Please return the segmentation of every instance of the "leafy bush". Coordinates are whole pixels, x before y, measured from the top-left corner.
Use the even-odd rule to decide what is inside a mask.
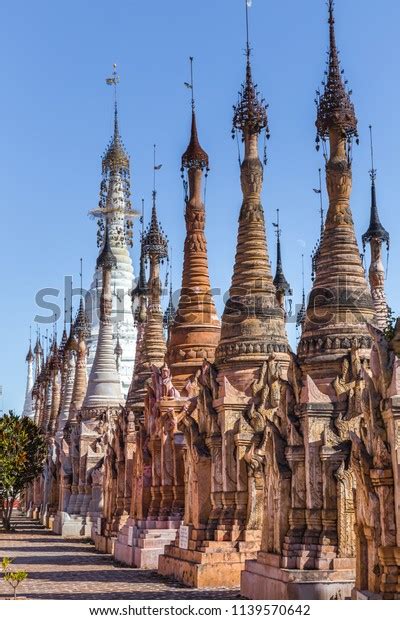
[[[14,572],[9,569],[12,563],[11,559],[5,556],[2,560],[1,565],[3,572],[3,577],[4,581],[10,585],[13,589],[14,595],[14,599],[18,598],[17,597],[16,593],[19,585],[28,577],[28,573],[25,571],[16,571]]]
[[[11,527],[11,515],[15,500],[25,486],[41,474],[47,450],[45,437],[33,421],[25,417],[18,417],[11,411],[0,418],[0,513],[5,531],[9,531]]]

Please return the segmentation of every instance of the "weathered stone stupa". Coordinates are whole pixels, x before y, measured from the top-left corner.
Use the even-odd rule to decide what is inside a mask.
[[[254,557],[260,543],[263,512],[263,432],[267,423],[263,407],[274,406],[279,397],[270,389],[289,365],[288,348],[284,322],[284,311],[278,302],[268,255],[263,208],[261,202],[263,167],[258,154],[259,135],[264,130],[268,133],[266,105],[260,99],[252,78],[249,43],[247,45],[246,77],[234,116],[234,131],[240,131],[244,142],[244,157],[241,167],[243,202],[240,213],[236,255],[231,287],[222,318],[221,335],[215,357],[215,366],[205,363],[199,376],[197,394],[183,409],[178,424],[185,437],[185,505],[184,526],[176,543],[167,547],[160,561],[160,571],[165,575],[172,575],[188,585],[199,587],[237,585],[246,559]]]
[[[361,403],[358,397],[363,385],[362,369],[367,368],[371,344],[367,323],[374,321],[374,310],[355,235],[350,205],[352,177],[351,164],[351,142],[357,135],[357,124],[353,105],[345,88],[339,63],[334,30],[333,0],[329,0],[329,23],[330,41],[329,64],[324,93],[318,97],[317,142],[329,140],[330,153],[326,155],[326,172],[329,206],[316,263],[315,279],[309,300],[298,352],[298,359],[293,358],[289,373],[285,399],[288,404],[285,432],[279,434],[280,449],[268,453],[265,475],[268,479],[262,549],[256,562],[248,562],[242,577],[242,593],[251,598],[328,598],[351,595],[355,573],[354,502],[353,495],[354,477],[346,465],[349,455],[349,433],[360,425]],[[274,531],[273,522],[280,524]]]

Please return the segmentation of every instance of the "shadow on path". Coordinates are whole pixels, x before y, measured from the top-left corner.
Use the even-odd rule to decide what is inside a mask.
[[[22,583],[18,591],[18,595],[32,599],[142,600],[149,599],[202,600],[206,599],[223,600],[236,599],[240,597],[238,589],[219,589],[197,590],[186,587],[175,581],[161,576],[155,571],[123,567],[115,564],[111,555],[98,553],[90,542],[73,539],[64,539],[45,528],[39,523],[17,514],[13,523],[16,531],[9,533],[0,533],[0,558],[6,555],[14,558],[13,566],[17,569],[28,570],[28,579]],[[10,591],[4,582],[0,580],[0,599],[10,595]]]

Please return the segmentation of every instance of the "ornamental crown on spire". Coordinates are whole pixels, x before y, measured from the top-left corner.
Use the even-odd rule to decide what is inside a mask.
[[[250,48],[247,43],[246,57],[247,55],[246,72],[246,78],[239,95],[239,99],[238,104],[233,106],[234,111],[232,135],[235,137],[235,130],[241,131],[244,137],[245,132],[251,135],[259,135],[264,128],[266,130],[267,138],[269,138],[268,118],[267,113],[268,106],[265,102],[265,98],[260,98],[260,94],[257,90],[257,85],[253,82],[250,58]]]
[[[184,168],[191,169],[199,169],[201,170],[206,169],[208,172],[209,164],[209,159],[208,155],[201,146],[199,142],[197,128],[195,110],[193,106],[192,113],[191,138],[188,146],[182,157],[182,172]]]
[[[191,135],[189,144],[185,152],[182,157],[182,165],[181,172],[183,173],[184,169],[197,169],[209,171],[209,159],[208,155],[200,145],[198,136],[196,118],[194,92],[193,69],[193,62],[194,58],[190,56],[190,61],[191,79],[190,83],[185,82],[185,86],[191,90],[192,123],[191,124]]]
[[[103,174],[122,171],[129,172],[129,157],[126,151],[120,135],[118,117],[117,94],[117,86],[119,82],[119,77],[116,70],[116,66],[114,63],[112,76],[106,79],[106,84],[114,86],[114,134],[107,148],[102,160],[102,170]]]
[[[129,170],[129,156],[126,151],[119,132],[118,113],[117,104],[115,101],[114,118],[114,132],[113,137],[108,146],[102,160],[102,173],[125,171]]]
[[[168,240],[158,220],[156,205],[156,191],[153,189],[153,201],[151,221],[144,235],[143,244],[143,251],[145,256],[149,256],[152,255],[157,257],[157,259],[162,261],[168,257]]]
[[[335,127],[340,128],[344,136],[350,141],[354,136],[358,141],[357,120],[353,104],[350,99],[351,91],[346,91],[346,83],[348,82],[343,80],[343,72],[340,68],[339,57],[335,37],[334,0],[328,0],[330,43],[327,78],[323,83],[324,89],[323,95],[317,90],[317,118],[316,122],[317,132],[317,148],[318,150],[320,139],[325,140],[329,135],[330,128]]]
[[[86,339],[90,336],[91,331],[91,327],[90,323],[89,318],[85,309],[84,304],[82,297],[81,298],[78,311],[75,319],[74,326],[74,331],[77,336]]]

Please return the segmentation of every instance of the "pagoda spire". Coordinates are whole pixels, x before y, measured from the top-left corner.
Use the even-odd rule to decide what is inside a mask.
[[[139,276],[135,287],[132,292],[132,302],[138,304],[134,312],[135,323],[138,324],[144,325],[146,321],[147,311],[147,305],[148,289],[146,277],[146,257],[144,247],[144,200],[142,200],[142,213],[141,220],[142,224],[140,257]]]
[[[133,219],[140,214],[132,208],[130,177],[130,159],[122,140],[120,129],[120,119],[117,90],[120,79],[114,64],[112,74],[105,82],[113,87],[114,94],[113,111],[113,134],[102,160],[102,175],[98,207],[90,213],[98,220],[97,243],[99,248],[104,247],[105,227],[108,227],[109,241],[112,252],[117,262],[117,268],[111,271],[111,289],[116,291],[113,306],[115,317],[113,324],[113,337],[115,345],[117,324],[122,323],[123,327],[120,331],[120,341],[123,351],[120,363],[120,371],[123,393],[127,394],[129,387],[128,377],[132,375],[134,363],[134,345],[136,334],[131,308],[131,294],[134,277],[132,261],[128,250],[133,246]],[[100,326],[100,301],[102,286],[102,269],[96,269],[86,304],[86,312],[90,318],[91,332],[87,339],[88,357],[87,365],[89,375],[93,365]],[[92,300],[92,308],[88,307]]]
[[[302,329],[306,316],[306,308],[305,285],[304,262],[304,254],[302,254],[302,303],[296,317],[296,325],[297,329]]]
[[[331,357],[331,376],[335,376],[344,354],[348,353],[352,344],[368,350],[370,345],[367,323],[373,321],[374,311],[356,239],[350,205],[352,182],[352,169],[351,152],[353,139],[358,140],[357,123],[354,107],[341,72],[335,36],[334,1],[329,0],[329,35],[330,45],[327,77],[323,94],[317,91],[317,148],[322,140],[326,162],[326,178],[329,202],[323,234],[318,250],[313,287],[309,298],[307,314],[299,347],[300,356],[309,361],[311,371],[318,377],[321,372],[328,381],[327,364],[323,370],[319,358],[327,355],[327,351],[335,349],[335,355]],[[317,353],[314,346],[317,339],[319,344]],[[329,155],[325,147],[329,140]]]
[[[83,409],[97,408],[102,406],[111,407],[117,407],[123,403],[120,381],[116,366],[113,348],[112,302],[111,279],[111,270],[116,267],[117,262],[110,246],[109,229],[108,222],[106,222],[104,244],[96,263],[97,268],[102,270],[102,287],[100,305],[100,326],[95,356],[89,379],[87,390],[83,403]]]
[[[170,251],[169,267],[170,265],[169,274],[169,281],[170,279],[169,288],[169,294],[168,305],[164,313],[163,320],[164,329],[166,330],[167,334],[167,341],[169,342],[170,331],[175,322],[176,310],[173,300],[173,289],[172,266],[172,248]]]
[[[60,355],[56,340],[56,337],[54,339],[51,351],[50,376],[50,379],[52,383],[52,400],[49,420],[47,430],[50,435],[53,436],[55,432],[60,408],[61,390],[60,369]]]
[[[274,278],[273,283],[276,289],[277,299],[280,306],[284,309],[285,307],[285,296],[292,296],[292,290],[284,274],[282,262],[281,247],[281,233],[279,215],[279,209],[277,209],[277,222],[273,224],[276,229],[277,246],[277,250],[276,273]]]
[[[371,168],[370,172],[371,186],[370,224],[368,229],[362,237],[364,252],[366,244],[370,243],[371,261],[369,271],[369,278],[370,288],[376,315],[376,324],[382,331],[387,327],[388,313],[388,308],[384,289],[385,273],[382,258],[382,246],[385,242],[389,251],[390,236],[381,223],[378,211],[376,191],[376,170],[374,166],[374,155],[372,133],[372,126],[370,125]]]
[[[192,115],[189,145],[183,155],[181,172],[189,191],[186,198],[185,215],[186,237],[185,236],[181,292],[176,313],[174,313],[171,290],[170,295],[170,303],[167,310],[170,323],[168,349],[168,360],[177,388],[182,387],[188,378],[202,365],[204,357],[213,362],[219,337],[220,326],[212,296],[208,265],[207,244],[205,234],[205,207],[202,195],[203,176],[209,173],[209,157],[200,144],[198,135],[194,95],[193,64],[193,56],[190,60],[191,81],[188,85],[191,90],[191,107]]]
[[[233,137],[240,132],[244,146],[244,158],[241,164],[241,181],[243,201],[240,213],[235,262],[229,296],[222,318],[221,337],[217,350],[216,359],[218,364],[239,359],[262,362],[268,352],[285,352],[288,346],[285,330],[284,311],[278,303],[270,265],[261,195],[263,182],[263,166],[259,157],[259,136],[263,131],[269,137],[267,106],[259,94],[253,80],[251,62],[251,49],[247,37],[245,80],[240,93],[238,104],[234,106],[233,129]],[[247,2],[246,4],[246,23],[248,23]]]
[[[170,284],[169,296],[169,300],[168,305],[164,314],[163,321],[164,326],[165,330],[169,333],[170,329],[174,325],[176,313],[176,309],[173,302],[173,293],[172,280]]]
[[[107,148],[102,160],[103,173],[112,172],[129,171],[129,156],[126,151],[120,134],[119,125],[118,108],[117,89],[120,79],[116,69],[118,68],[114,63],[112,76],[106,79],[106,83],[114,87],[114,127],[113,136]]]
[[[128,410],[132,410],[140,415],[143,412],[145,395],[146,391],[145,387],[146,381],[150,376],[150,371],[149,366],[146,362],[145,349],[145,334],[147,318],[147,303],[149,292],[146,277],[146,257],[144,247],[145,236],[144,235],[144,202],[142,199],[142,222],[141,245],[139,275],[136,286],[132,292],[132,299],[134,310],[134,316],[137,333],[136,342],[135,363],[132,378],[127,397],[126,405]]]
[[[69,422],[75,422],[78,414],[82,407],[86,392],[88,380],[87,377],[87,339],[91,333],[87,323],[86,314],[83,307],[83,302],[81,297],[79,310],[74,325],[74,355],[75,365],[74,380],[70,403],[68,418]]]
[[[32,395],[33,383],[33,368],[34,356],[32,351],[31,342],[31,337],[29,343],[29,347],[28,352],[26,356],[27,370],[27,376],[25,396],[23,411],[22,416],[27,418],[33,419],[34,415]]]
[[[148,285],[148,298],[147,315],[144,336],[144,351],[146,362],[149,366],[153,365],[161,367],[163,365],[166,351],[166,347],[163,330],[163,315],[161,307],[161,295],[160,264],[164,262],[168,257],[168,242],[158,220],[156,201],[157,195],[155,184],[152,194],[152,208],[150,224],[145,232],[143,242],[143,252],[145,257],[149,260],[150,266],[150,271]],[[154,171],[158,170],[161,166],[156,164],[154,158]]]
[[[34,348],[35,362],[35,380],[38,378],[42,370],[43,366],[43,356],[44,358],[43,348],[41,344],[40,337],[40,333],[38,330],[36,343]]]
[[[62,390],[60,404],[60,412],[58,420],[56,437],[60,444],[63,434],[64,428],[69,419],[70,413],[70,408],[72,400],[75,380],[76,366],[76,357],[77,343],[74,334],[74,329],[72,320],[71,319],[69,335],[63,349],[61,372],[61,378]]]

